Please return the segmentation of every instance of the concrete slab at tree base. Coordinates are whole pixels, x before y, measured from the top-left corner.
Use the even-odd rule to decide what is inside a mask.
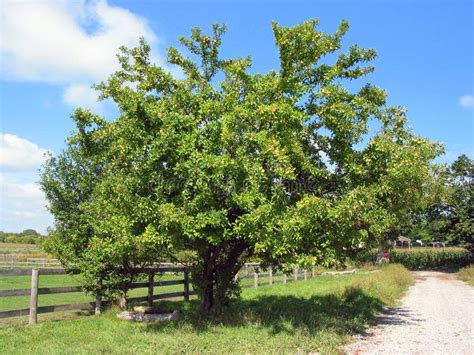
[[[352,269],[354,270],[350,270],[338,272],[325,272],[321,275],[329,276],[342,275],[350,274],[354,274],[356,273],[356,269]]]
[[[133,309],[135,313],[150,314],[156,313],[156,311],[153,307],[147,306],[134,306]]]
[[[165,313],[150,313],[136,312],[124,311],[118,314],[117,313],[117,318],[124,320],[143,322],[156,322],[167,321],[178,320],[182,318],[181,312],[176,311]]]

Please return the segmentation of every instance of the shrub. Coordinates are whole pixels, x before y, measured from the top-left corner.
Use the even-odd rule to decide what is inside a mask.
[[[398,263],[403,265],[410,270],[416,270],[442,268],[464,267],[470,263],[472,256],[470,252],[466,249],[458,247],[448,247],[444,248],[421,248],[399,249],[392,249],[390,253],[390,263]],[[358,256],[358,261],[363,262],[375,262],[378,251],[375,249],[362,254]]]

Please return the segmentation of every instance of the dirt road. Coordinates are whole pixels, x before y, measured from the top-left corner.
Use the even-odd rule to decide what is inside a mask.
[[[467,354],[474,354],[474,288],[457,279],[453,274],[429,271],[414,272],[416,283],[409,290],[400,307],[385,311],[378,319],[378,325],[355,339],[355,343],[351,344],[343,349],[346,354],[446,354],[454,355]]]

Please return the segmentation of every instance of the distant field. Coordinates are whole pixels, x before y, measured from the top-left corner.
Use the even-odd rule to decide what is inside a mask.
[[[7,248],[18,249],[22,248],[29,249],[39,249],[39,246],[36,244],[30,244],[12,243],[1,243],[0,241],[0,250],[3,249]]]
[[[30,259],[48,259],[52,258],[52,256],[43,251],[39,245],[31,244],[4,243],[0,243],[0,268],[11,267],[17,267],[34,266],[34,264],[28,265],[22,265]]]
[[[5,243],[0,243],[0,255],[26,254],[40,254],[45,256],[49,255],[43,251],[40,247],[40,246],[32,244],[25,244]]]

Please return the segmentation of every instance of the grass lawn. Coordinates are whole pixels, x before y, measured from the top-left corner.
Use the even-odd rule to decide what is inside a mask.
[[[466,282],[472,286],[474,286],[474,265],[470,265],[466,267],[459,270],[458,275],[458,277],[462,280]]]
[[[116,318],[117,310],[111,310],[100,316],[80,317],[58,321],[44,321],[34,326],[11,325],[0,328],[0,354],[21,353],[115,353],[119,354],[156,353],[306,353],[313,351],[324,353],[338,353],[338,347],[349,340],[350,334],[361,330],[369,324],[381,306],[395,304],[413,281],[407,270],[397,265],[390,265],[377,272],[335,276],[322,276],[315,279],[243,290],[241,298],[233,303],[224,315],[211,319],[202,319],[197,311],[198,302],[159,302],[161,309],[180,309],[184,314],[184,320],[154,325],[121,321]]]

